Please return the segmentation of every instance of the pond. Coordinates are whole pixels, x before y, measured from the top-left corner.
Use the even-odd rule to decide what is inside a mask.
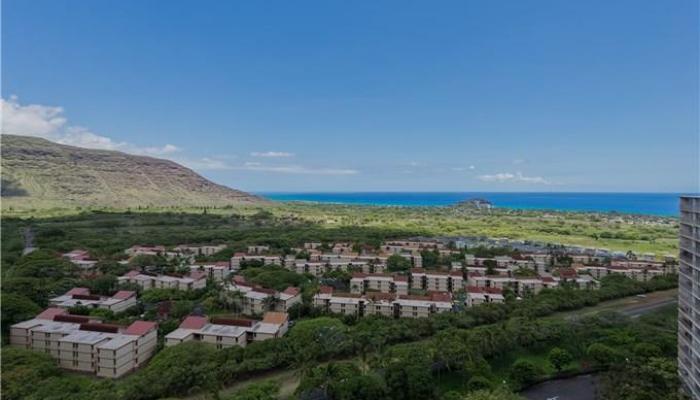
[[[598,400],[598,391],[599,377],[590,373],[586,375],[581,375],[569,378],[547,381],[531,387],[521,392],[519,394],[529,400]]]

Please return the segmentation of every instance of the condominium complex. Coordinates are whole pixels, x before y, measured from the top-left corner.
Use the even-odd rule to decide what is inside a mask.
[[[188,290],[202,289],[206,287],[206,283],[208,272],[197,270],[193,270],[187,275],[167,275],[146,273],[134,270],[122,276],[117,278],[119,283],[125,283],[139,285],[143,290],[152,289],[165,289]]]
[[[214,345],[219,349],[234,346],[244,347],[250,342],[270,339],[283,336],[288,331],[288,314],[279,312],[266,312],[261,321],[242,319],[209,318],[201,316],[189,316],[184,319],[177,329],[165,336],[165,345],[170,346],[189,341],[200,341]]]
[[[694,399],[700,399],[700,197],[681,197],[680,204],[681,217],[680,222],[680,261],[679,274],[678,357],[679,373],[684,389]]]
[[[52,306],[66,309],[78,306],[82,306],[90,308],[99,308],[109,310],[115,312],[121,312],[137,304],[136,296],[136,292],[132,291],[121,290],[110,296],[93,295],[88,288],[73,288],[63,295],[50,299],[50,303]]]
[[[89,317],[72,315],[62,308],[49,308],[32,319],[12,325],[10,329],[10,345],[44,352],[58,360],[59,365],[63,368],[88,373],[93,373],[100,377],[117,378],[138,368],[154,354],[157,343],[157,324],[149,321],[136,321],[127,327],[102,323]]]
[[[226,287],[228,291],[234,292],[240,294],[240,300],[241,312],[246,315],[261,315],[266,312],[271,311],[288,312],[291,307],[302,302],[301,289],[291,286],[280,292],[273,289],[265,288],[247,282],[243,276],[236,275]]]

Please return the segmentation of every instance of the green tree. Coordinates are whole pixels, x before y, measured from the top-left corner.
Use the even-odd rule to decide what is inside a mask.
[[[567,350],[556,347],[550,351],[548,355],[548,359],[551,364],[557,371],[557,372],[561,372],[563,368],[573,361],[573,357]]]
[[[523,359],[518,359],[512,364],[510,371],[511,378],[521,386],[524,386],[535,382],[538,377],[543,374],[543,370],[533,363],[527,360]]]
[[[16,323],[33,318],[36,315],[41,311],[41,308],[36,304],[25,297],[19,295],[2,293],[1,298],[1,311],[2,329],[4,333],[3,337],[6,338],[9,331],[10,326]]]
[[[619,353],[613,348],[608,346],[601,343],[594,343],[589,345],[586,351],[587,356],[591,359],[597,364],[603,366],[608,366],[618,361],[620,357]]]
[[[387,262],[387,267],[388,271],[393,272],[401,272],[408,271],[411,267],[411,261],[408,259],[397,254],[395,254],[388,257]]]

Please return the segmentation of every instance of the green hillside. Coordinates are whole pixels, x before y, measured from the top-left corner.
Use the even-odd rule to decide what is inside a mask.
[[[40,138],[10,135],[2,135],[2,208],[6,210],[39,209],[58,207],[142,207],[250,205],[264,202],[262,198],[216,184],[172,161],[111,151],[87,149],[58,144]]]

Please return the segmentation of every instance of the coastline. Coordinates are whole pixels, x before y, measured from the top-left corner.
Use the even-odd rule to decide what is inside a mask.
[[[325,204],[367,206],[424,207],[453,206],[460,202],[475,199],[484,199],[491,203],[494,208],[533,211],[622,214],[663,217],[679,217],[678,201],[682,193],[617,193],[607,192],[603,193],[583,192],[487,192],[256,192],[256,194],[277,202],[290,202],[308,204]]]

